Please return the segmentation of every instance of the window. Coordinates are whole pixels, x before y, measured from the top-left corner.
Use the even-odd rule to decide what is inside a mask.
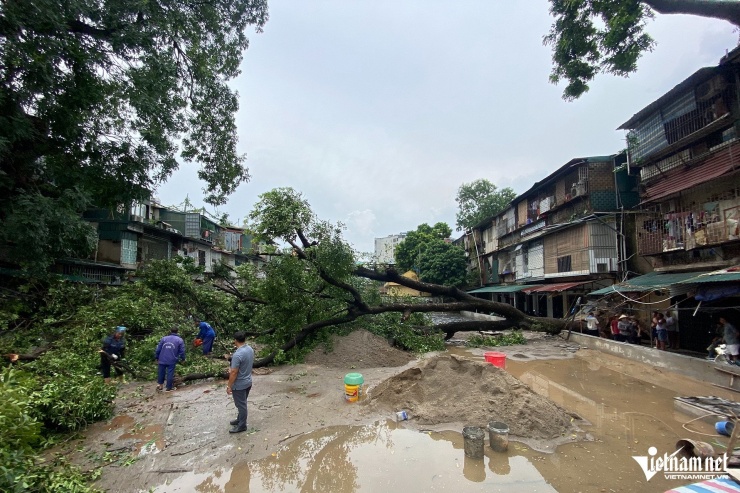
[[[123,237],[121,240],[121,264],[135,264],[137,261],[137,250],[138,244],[137,240],[134,235],[134,238],[130,238]]]
[[[572,269],[571,258],[570,254],[566,256],[560,257],[557,258],[557,267],[559,273],[566,272],[570,272]]]
[[[198,250],[198,265],[201,266],[205,266],[206,264],[206,252],[203,250]]]

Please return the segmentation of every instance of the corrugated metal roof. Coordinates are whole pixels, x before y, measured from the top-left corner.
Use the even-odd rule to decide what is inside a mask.
[[[669,288],[672,284],[676,284],[695,277],[700,273],[695,272],[675,273],[667,273],[653,272],[645,275],[633,278],[627,281],[594,291],[588,294],[595,296],[601,296],[616,292],[640,292],[649,291],[662,288]]]
[[[553,292],[560,292],[568,290],[574,287],[582,285],[592,281],[582,281],[578,282],[561,283],[553,284],[548,284],[540,286],[533,287],[529,287],[523,290],[524,293],[530,293]]]
[[[467,292],[468,294],[489,293],[507,293],[518,292],[528,288],[535,287],[532,285],[499,285],[497,286],[488,286],[480,288]]]
[[[686,280],[680,283],[684,284],[713,283],[730,282],[735,282],[740,281],[740,266],[734,266],[729,268],[705,273]]]
[[[656,183],[647,188],[642,202],[647,203],[670,195],[730,173],[735,169],[740,170],[740,143],[735,142],[721,151],[716,153],[700,164],[689,169],[681,168],[674,170]]]

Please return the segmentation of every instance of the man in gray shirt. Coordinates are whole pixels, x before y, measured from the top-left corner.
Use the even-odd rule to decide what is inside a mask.
[[[247,430],[247,420],[248,414],[247,401],[252,385],[252,370],[254,359],[254,352],[252,348],[246,344],[246,338],[245,333],[240,331],[234,334],[234,343],[237,348],[233,354],[231,360],[228,383],[226,390],[227,394],[232,395],[236,407],[238,411],[237,419],[231,421],[232,428],[230,429],[230,433],[239,433]]]

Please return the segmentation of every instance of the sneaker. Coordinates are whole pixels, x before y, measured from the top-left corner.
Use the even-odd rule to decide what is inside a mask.
[[[165,392],[168,393],[177,390],[177,387],[173,387],[170,389],[165,389],[164,393]]]
[[[709,356],[708,356],[704,359],[709,360],[713,360],[716,358]]]
[[[238,433],[243,432],[247,430],[247,428],[246,426],[241,428],[234,426],[229,431],[229,433]]]
[[[162,385],[158,385],[156,388],[156,391],[161,391],[163,390],[163,386]]]
[[[229,424],[232,426],[237,426],[238,424],[238,419],[233,419],[235,420],[231,420]]]

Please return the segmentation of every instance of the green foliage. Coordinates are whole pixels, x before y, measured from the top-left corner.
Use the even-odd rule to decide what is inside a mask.
[[[600,72],[604,72],[625,77],[637,69],[637,61],[643,53],[651,51],[654,46],[654,41],[645,31],[646,21],[654,16],[649,7],[643,2],[635,0],[551,0],[550,13],[555,19],[550,31],[544,38],[544,42],[553,48],[553,67],[550,77],[551,83],[557,83],[564,79],[568,83],[563,94],[563,99],[570,100],[578,98],[589,89],[588,83]]]
[[[237,75],[244,51],[248,47],[247,26],[255,26],[259,31],[268,19],[266,0],[216,0],[205,2],[58,2],[45,0],[29,2],[14,0],[3,2],[0,14],[0,209],[4,213],[0,238],[23,267],[43,268],[54,257],[89,245],[87,230],[71,219],[89,203],[112,209],[149,196],[147,192],[178,168],[178,150],[183,161],[199,163],[198,177],[205,182],[208,203],[218,205],[249,177],[242,155],[237,152],[237,135],[234,117],[238,107],[237,93],[227,83]]]
[[[444,350],[444,335],[441,331],[429,330],[420,330],[416,327],[430,325],[430,319],[425,315],[418,313],[412,314],[407,321],[402,322],[399,314],[386,313],[356,322],[355,326],[364,328],[375,334],[385,338],[394,345],[401,349],[420,354],[427,352]]]
[[[425,223],[418,226],[416,230],[409,232],[402,242],[397,245],[394,253],[397,268],[403,272],[410,270],[418,270],[419,260],[422,251],[427,245],[431,243],[448,239],[452,233],[451,229],[446,223],[438,222],[433,227]]]
[[[465,284],[467,280],[467,263],[464,250],[452,244],[441,241],[435,241],[428,244],[421,252],[419,259],[420,280],[431,283],[453,286],[461,286]]]
[[[3,455],[7,454],[9,450],[17,450],[23,452],[29,452],[38,444],[41,438],[41,425],[35,418],[33,408],[28,397],[29,390],[35,386],[35,380],[29,375],[8,367],[0,375],[0,445]]]
[[[15,492],[35,491],[40,492],[90,492],[95,491],[87,486],[88,478],[77,468],[71,466],[59,458],[48,464],[43,464],[35,455],[34,450],[42,440],[41,431],[41,424],[36,418],[39,412],[35,394],[36,380],[28,374],[7,367],[0,376],[0,491]]]
[[[111,417],[113,409],[113,402],[116,392],[115,388],[105,384],[96,373],[99,357],[95,351],[83,351],[83,344],[75,343],[71,351],[49,351],[33,362],[27,365],[26,369],[34,371],[38,382],[31,394],[35,414],[48,430],[63,431],[77,430],[87,424]]]
[[[456,215],[457,231],[469,229],[504,210],[507,206],[516,196],[515,192],[510,187],[499,189],[487,179],[479,179],[469,183],[463,183],[459,188],[455,199],[458,204],[458,211]]]
[[[475,335],[469,338],[466,343],[466,347],[496,347],[505,346],[526,344],[526,340],[521,331],[519,330],[515,330],[510,333],[497,336],[487,336]]]
[[[289,242],[296,238],[296,230],[306,231],[315,218],[306,199],[301,194],[290,187],[274,189],[259,196],[259,200],[249,215],[250,222],[249,229],[262,239],[271,240],[278,238],[282,238]]]
[[[61,191],[58,196],[50,197],[35,191],[26,191],[19,194],[8,206],[7,215],[0,230],[0,242],[12,244],[28,237],[29,241],[23,241],[22,248],[13,248],[9,250],[11,260],[17,262],[20,267],[35,276],[40,277],[44,276],[53,259],[65,257],[85,257],[93,251],[97,243],[97,233],[90,223],[84,221],[79,213],[88,205],[88,198],[77,188]],[[37,240],[44,237],[44,241]]]

